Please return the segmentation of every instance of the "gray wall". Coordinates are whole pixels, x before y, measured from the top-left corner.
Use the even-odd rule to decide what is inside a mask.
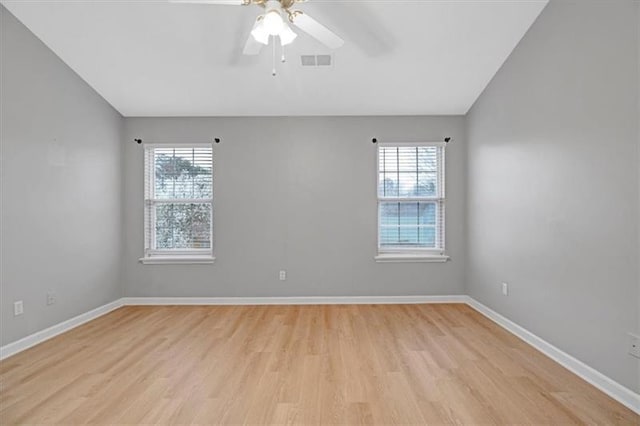
[[[127,296],[297,296],[462,294],[464,290],[464,242],[465,157],[464,117],[326,117],[318,118],[138,118],[125,120],[125,235],[124,268]],[[372,136],[398,140],[442,140],[446,135],[455,138],[447,149],[447,246],[453,260],[445,264],[378,264],[373,261],[376,250],[376,147],[371,142]],[[138,137],[147,142],[207,142],[215,136],[222,137],[222,143],[214,146],[214,238],[216,263],[212,265],[144,265],[137,263],[143,252],[143,148],[131,141]],[[287,281],[278,281],[279,269],[287,269]]]
[[[121,220],[121,116],[4,8],[0,5],[1,33],[1,202],[1,270],[0,277],[1,343],[5,344],[119,298],[122,292],[120,276]],[[13,317],[13,300],[24,300],[23,316]],[[57,295],[57,303],[46,307],[46,293],[52,289]]]
[[[640,390],[638,379],[639,362],[627,354],[626,332],[638,330],[639,301],[638,250],[639,203],[638,148],[638,3],[629,1],[603,2],[551,1],[474,106],[468,117],[468,243],[469,247],[468,290],[471,296],[631,389]],[[511,285],[508,298],[501,295],[500,284],[503,280]]]

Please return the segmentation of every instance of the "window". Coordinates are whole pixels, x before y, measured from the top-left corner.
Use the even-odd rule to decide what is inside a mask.
[[[213,259],[212,243],[213,179],[212,145],[145,145],[145,198],[144,202],[145,238],[145,252],[141,262],[146,263],[211,263]]]
[[[445,177],[444,171],[445,143],[390,143],[378,145],[378,252],[377,261],[446,261],[445,248],[444,222],[445,214]]]

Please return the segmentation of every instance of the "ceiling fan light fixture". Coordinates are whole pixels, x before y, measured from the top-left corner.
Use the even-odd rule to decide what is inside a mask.
[[[251,32],[251,34],[256,41],[267,46],[269,43],[270,34],[265,29],[263,20],[259,20],[254,27]]]
[[[281,45],[283,46],[287,45],[291,43],[295,40],[298,35],[286,24],[284,24],[282,29],[279,34]]]
[[[297,38],[297,33],[292,30],[290,24],[318,41],[330,49],[336,49],[344,45],[344,40],[329,29],[299,9],[292,10],[297,4],[308,0],[168,0],[169,2],[182,3],[229,5],[246,6],[258,6],[263,9],[261,13],[254,22],[251,32],[245,43],[243,50],[244,55],[254,56],[259,54],[263,45],[269,45],[272,37],[279,36],[279,41],[282,46],[290,44]]]
[[[262,26],[266,32],[270,35],[279,35],[283,29],[284,25],[284,22],[281,15],[279,11],[275,9],[273,9],[265,13],[262,23]]]

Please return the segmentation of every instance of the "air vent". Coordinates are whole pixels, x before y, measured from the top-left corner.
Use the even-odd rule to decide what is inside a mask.
[[[332,58],[331,55],[301,55],[301,62],[302,66],[309,67],[324,67],[331,66],[332,62]]]
[[[330,66],[331,64],[331,59],[332,59],[330,55],[317,55],[316,58],[317,66]]]
[[[314,55],[303,55],[302,54],[301,59],[302,66],[316,66],[316,56]]]

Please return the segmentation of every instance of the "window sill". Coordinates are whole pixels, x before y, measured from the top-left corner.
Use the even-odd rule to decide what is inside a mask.
[[[429,254],[414,254],[392,253],[384,253],[378,255],[374,258],[377,263],[414,263],[418,262],[423,263],[443,263],[448,261],[450,257],[445,255]]]
[[[144,257],[139,259],[139,262],[143,264],[213,264],[216,258],[212,256],[154,256],[152,257]]]

